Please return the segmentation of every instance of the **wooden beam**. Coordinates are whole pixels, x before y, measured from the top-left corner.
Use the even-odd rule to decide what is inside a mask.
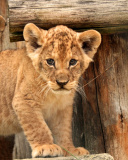
[[[65,0],[62,1],[58,0],[43,1],[41,0],[25,0],[27,1],[21,0],[9,0],[9,7],[10,29],[10,37],[12,41],[22,40],[22,32],[25,24],[30,23],[28,22],[34,23],[38,26],[42,28],[47,29],[56,25],[61,25],[59,24],[67,25],[67,26],[80,31],[85,30],[89,28],[93,28],[98,30],[102,32],[101,33],[105,34],[118,33],[126,31],[128,31],[128,1],[126,0],[117,0],[119,1],[114,0],[110,1],[110,0],[98,1],[100,0],[93,0],[89,1],[85,0],[71,0],[73,1]]]
[[[104,153],[105,154],[97,154],[85,156],[81,156],[74,158],[76,157],[62,157],[48,158],[37,158],[23,159],[22,160],[77,160],[75,159],[82,160],[95,160],[93,159],[98,160],[114,160],[113,157],[108,154]],[[21,159],[14,159],[16,160],[20,160]]]

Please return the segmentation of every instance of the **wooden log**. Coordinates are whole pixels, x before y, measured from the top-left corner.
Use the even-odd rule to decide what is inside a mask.
[[[80,160],[95,160],[93,159],[98,160],[114,160],[113,157],[108,154],[104,153],[105,154],[98,154],[83,156],[77,156],[76,158],[72,156],[73,157],[62,157],[48,158],[37,158],[25,159],[21,159],[24,160],[77,160],[75,159]],[[21,160],[19,159],[14,159],[17,160]]]
[[[95,73],[97,77],[100,73],[104,73],[104,74],[96,79],[97,93],[98,103],[100,114],[101,122],[103,130],[104,137],[104,141],[106,152],[110,153],[114,158],[116,160],[127,160],[128,158],[128,32],[127,34],[123,34],[108,36],[103,36],[102,40],[102,44],[100,48],[98,53],[95,58]],[[105,73],[103,72],[108,68],[109,68]]]
[[[82,98],[83,102],[83,110],[84,122],[84,126],[85,144],[85,148],[87,148],[90,152],[92,154],[100,153],[104,153],[105,151],[104,140],[103,136],[104,137],[102,129],[101,120],[99,115],[99,109],[97,103],[96,86],[95,81],[94,81],[89,84],[87,84],[89,81],[95,78],[94,68],[94,64],[92,62],[89,67],[85,72],[83,76],[84,80],[83,81],[83,87],[85,91],[86,97],[86,98],[84,97]]]
[[[73,1],[66,0],[62,1],[56,0],[45,1],[39,0],[25,0],[27,1],[21,0],[9,0],[9,7],[10,29],[10,35],[11,41],[16,41],[22,39],[22,34],[23,28],[28,22],[34,23],[38,26],[43,28],[46,29],[53,27],[53,26],[62,24],[72,28],[80,31],[85,30],[89,28],[93,28],[98,30],[102,32],[103,33],[108,34],[121,32],[128,31],[128,1],[126,0],[117,0],[119,1],[114,0],[110,1],[110,0],[98,1],[100,0],[93,0],[89,1],[85,0],[71,0]]]

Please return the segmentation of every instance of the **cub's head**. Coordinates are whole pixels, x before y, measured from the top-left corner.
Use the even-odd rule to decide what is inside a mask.
[[[28,55],[32,61],[33,64],[35,68],[42,78],[49,86],[52,90],[56,92],[59,91],[70,91],[76,89],[78,82],[79,79],[82,74],[88,66],[97,50],[101,42],[101,37],[100,33],[94,30],[90,30],[80,33],[78,33],[70,29],[65,26],[57,26],[48,30],[48,31],[39,28],[33,24],[30,23],[25,26],[24,31],[24,38],[26,42],[26,46]]]

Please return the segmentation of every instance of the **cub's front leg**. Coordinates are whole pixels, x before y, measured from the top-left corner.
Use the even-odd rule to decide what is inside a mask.
[[[63,152],[61,148],[57,145],[53,143],[53,139],[52,134],[46,123],[43,118],[42,114],[38,105],[34,100],[26,98],[26,101],[25,99],[17,98],[15,97],[13,101],[13,107],[18,118],[20,124],[23,130],[32,149],[32,157],[36,157],[57,156],[62,156],[63,154]]]
[[[72,116],[73,108],[74,107],[70,106],[68,107],[63,110],[58,111],[57,116],[53,119],[52,120],[49,125],[51,130],[52,131],[55,143],[62,147],[64,156],[71,156],[71,154],[69,153],[71,153],[76,156],[79,155],[84,155],[89,154],[89,151],[82,147],[77,147],[77,148],[73,145],[72,136]],[[68,151],[70,152],[67,152]]]

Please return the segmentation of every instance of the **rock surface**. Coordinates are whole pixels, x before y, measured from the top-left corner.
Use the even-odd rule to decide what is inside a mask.
[[[75,159],[75,157],[62,157],[48,158],[39,158],[25,159],[21,159],[24,160],[114,160],[114,158],[108,154],[106,153],[102,154],[95,154],[83,156],[79,156],[78,158],[78,155]],[[19,159],[14,159],[17,160],[21,160]]]

